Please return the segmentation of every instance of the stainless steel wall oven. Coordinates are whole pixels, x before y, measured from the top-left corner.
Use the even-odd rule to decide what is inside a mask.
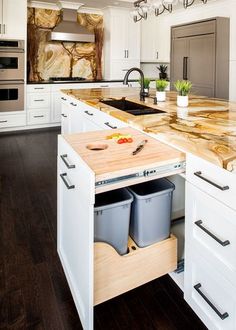
[[[24,56],[24,41],[20,40],[0,40],[0,112],[17,111],[24,111],[24,77],[25,73]]]

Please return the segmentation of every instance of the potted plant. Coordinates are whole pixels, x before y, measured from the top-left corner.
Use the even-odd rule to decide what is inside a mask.
[[[144,88],[145,96],[149,96],[149,91],[150,79],[148,78],[144,78]],[[139,84],[141,85],[141,80],[139,80]]]
[[[168,82],[167,81],[163,79],[158,79],[160,80],[156,80],[156,97],[157,101],[162,102],[166,100],[166,92],[165,90],[168,85]]]
[[[162,79],[167,79],[167,71],[166,73],[168,66],[166,65],[161,64],[159,67],[156,68],[160,71],[159,74],[159,78]]]
[[[177,106],[182,107],[187,107],[188,105],[188,95],[192,87],[192,83],[190,81],[186,80],[177,80],[174,84],[175,87],[178,93],[177,100]]]

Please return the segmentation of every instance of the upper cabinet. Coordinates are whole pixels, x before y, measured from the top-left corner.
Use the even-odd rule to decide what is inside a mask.
[[[105,32],[104,33],[104,78],[109,79],[123,79],[126,71],[132,67],[140,67],[140,23],[134,23],[130,14],[130,10],[124,9],[109,8],[104,11]],[[137,77],[137,74],[134,74],[131,78]]]
[[[0,0],[0,39],[21,39],[26,40],[27,20],[27,0]]]
[[[226,99],[229,99],[229,18],[218,17],[214,19],[172,27],[172,34],[171,38],[172,42],[171,55],[171,85],[173,89],[173,84],[176,80],[181,79],[190,80],[193,85],[192,92],[195,94]]]
[[[141,62],[151,63],[160,62],[170,62],[170,26],[167,20],[163,17],[157,17],[153,15],[149,15],[147,20],[142,20],[141,25]]]

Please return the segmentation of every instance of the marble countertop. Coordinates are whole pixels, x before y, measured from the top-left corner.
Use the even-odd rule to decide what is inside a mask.
[[[139,101],[139,88],[109,88],[105,89],[97,88],[99,89],[67,90],[63,90],[64,93],[84,102],[127,123],[131,126],[156,135],[159,140],[179,149],[186,153],[191,153],[207,160],[231,172],[236,172],[236,103],[218,99],[209,99],[209,98],[190,95],[188,108],[178,108],[176,104],[176,92],[167,92],[167,97],[166,102],[160,102],[156,105],[153,104],[153,98],[155,95],[155,90],[151,90],[150,97],[146,98],[145,102]],[[128,100],[143,104],[165,111],[167,113],[158,114],[135,116],[101,103],[102,99],[111,98],[118,99],[124,97]]]

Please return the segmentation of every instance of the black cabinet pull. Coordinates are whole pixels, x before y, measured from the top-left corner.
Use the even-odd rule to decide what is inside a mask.
[[[76,168],[75,167],[75,165],[72,165],[68,163],[66,158],[69,156],[66,154],[65,154],[60,156],[63,162],[64,162],[68,169]]]
[[[45,100],[43,99],[36,99],[33,101],[38,102],[43,102]]]
[[[195,285],[194,288],[201,296],[214,311],[221,319],[222,320],[223,320],[229,317],[229,314],[226,312],[222,314],[220,312],[214,305],[205,295],[205,294],[199,289],[203,286],[199,283]]]
[[[43,118],[45,116],[43,115],[35,115],[34,118]]]
[[[1,120],[0,123],[6,123],[8,121],[6,120]]]
[[[44,87],[36,87],[33,89],[38,90],[44,90]]]
[[[67,100],[67,99],[63,97],[60,98],[65,101]]]
[[[188,80],[188,57],[183,57],[183,78],[184,80]]]
[[[65,118],[67,118],[67,115],[63,114],[60,115],[63,116]]]
[[[83,112],[90,116],[93,116],[94,114],[90,112],[88,110]]]
[[[217,188],[223,191],[228,190],[229,190],[229,186],[221,186],[206,178],[207,177],[202,176],[202,172],[200,171],[196,171],[198,172],[194,172],[194,175],[207,182]]]
[[[113,129],[116,129],[118,127],[116,126],[112,126],[109,122],[105,122],[104,124],[109,127]]]
[[[77,104],[76,104],[72,102],[71,101],[70,105],[75,106],[77,106]]]
[[[228,240],[222,241],[216,236],[207,229],[202,225],[203,223],[203,221],[201,220],[199,220],[195,222],[196,227],[197,226],[206,233],[212,238],[216,241],[222,246],[224,247],[230,244],[230,241]]]
[[[62,179],[68,190],[69,189],[74,189],[75,187],[75,185],[70,185],[65,178],[67,175],[67,173],[63,173],[61,174],[60,175],[60,176]]]

